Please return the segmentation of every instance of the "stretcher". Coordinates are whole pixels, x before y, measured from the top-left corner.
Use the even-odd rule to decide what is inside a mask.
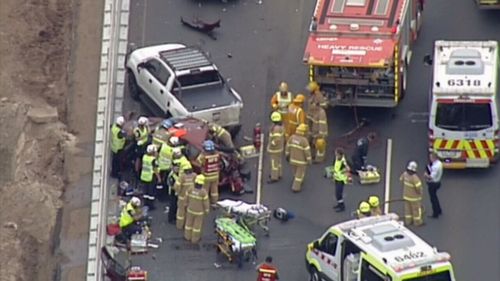
[[[235,218],[236,222],[246,230],[254,235],[255,235],[254,227],[257,226],[261,228],[265,233],[267,237],[269,234],[269,229],[268,224],[271,218],[272,212],[266,206],[259,204],[249,204],[245,202],[228,199],[217,201],[217,206],[225,210],[225,215],[230,217]]]
[[[379,183],[381,179],[380,174],[377,168],[373,166],[369,165],[366,168],[366,169],[358,171],[359,178],[360,184],[372,184]]]
[[[234,219],[221,217],[215,220],[215,232],[217,236],[217,252],[222,254],[231,262],[237,262],[238,267],[242,267],[244,261],[248,261],[255,262],[257,258],[256,243],[257,241],[253,234],[238,224]]]

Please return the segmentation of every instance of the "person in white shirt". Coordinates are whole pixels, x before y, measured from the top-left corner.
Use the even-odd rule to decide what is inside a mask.
[[[438,218],[442,214],[442,210],[440,204],[437,194],[438,189],[441,187],[441,180],[443,173],[443,166],[442,162],[438,158],[436,153],[433,152],[429,154],[430,163],[427,167],[427,171],[424,175],[427,182],[429,195],[432,207],[433,213],[428,217],[434,218]]]

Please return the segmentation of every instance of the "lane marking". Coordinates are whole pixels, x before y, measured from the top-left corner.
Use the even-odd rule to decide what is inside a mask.
[[[387,141],[386,162],[385,184],[384,199],[384,214],[389,214],[390,186],[391,172],[392,152],[392,139],[389,138]]]
[[[263,159],[264,138],[264,133],[262,133],[260,137],[260,141],[261,143],[259,151],[258,171],[257,176],[257,183],[256,200],[256,204],[260,204],[261,200],[262,179]]]

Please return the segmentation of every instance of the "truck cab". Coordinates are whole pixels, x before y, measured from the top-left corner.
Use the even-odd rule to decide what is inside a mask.
[[[209,121],[227,128],[234,134],[238,131],[241,126],[240,117],[243,101],[237,92],[229,86],[215,64],[211,62],[202,50],[180,44],[163,44],[165,45],[152,46],[136,49],[130,52],[126,61],[129,88],[133,98],[142,101],[148,108],[162,116],[175,118],[192,117]]]
[[[487,168],[498,159],[498,144],[499,124],[497,98],[498,44],[496,41],[444,41],[440,40],[435,42],[434,57],[431,61],[433,65],[433,79],[430,96],[429,135],[429,151],[435,152],[443,162],[445,168]]]
[[[315,281],[445,281],[455,281],[449,254],[438,251],[429,245],[400,223],[395,213],[376,217],[370,217],[349,221],[332,226],[319,238],[308,244],[306,252],[306,267],[310,275],[310,280]]]

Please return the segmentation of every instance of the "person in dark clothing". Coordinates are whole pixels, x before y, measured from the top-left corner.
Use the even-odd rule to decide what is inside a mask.
[[[366,167],[367,163],[367,156],[369,148],[369,143],[370,143],[374,140],[375,136],[374,134],[369,134],[368,136],[364,137],[361,138],[357,140],[355,149],[353,154],[351,158],[352,164],[354,171],[362,170]]]

